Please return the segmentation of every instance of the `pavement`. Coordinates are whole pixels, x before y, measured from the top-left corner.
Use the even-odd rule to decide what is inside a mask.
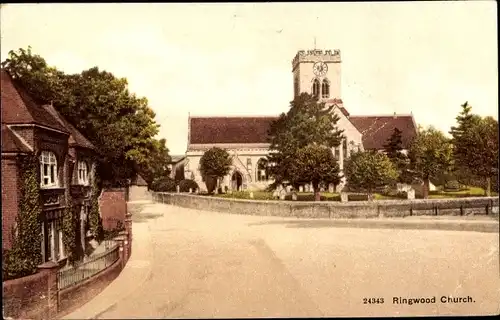
[[[151,203],[129,204],[133,209],[133,251],[126,267],[112,283],[91,301],[63,319],[202,318],[287,317],[398,316],[467,315],[487,315],[500,313],[500,280],[498,218],[482,217],[442,218],[363,219],[346,221],[323,219],[298,219],[224,214]],[[428,298],[429,303],[405,303],[399,298]],[[452,302],[457,297],[468,298],[462,302]]]

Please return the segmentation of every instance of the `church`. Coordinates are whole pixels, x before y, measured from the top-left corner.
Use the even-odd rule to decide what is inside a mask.
[[[199,169],[201,157],[205,151],[215,146],[226,150],[231,157],[232,165],[229,173],[221,182],[221,188],[229,190],[247,190],[252,191],[265,189],[272,181],[268,173],[266,158],[269,152],[268,131],[270,124],[279,116],[211,117],[199,117],[190,115],[188,121],[188,143],[185,158],[177,164],[184,166],[184,176],[197,182],[201,192],[207,190]],[[417,134],[417,127],[412,114],[374,115],[365,116],[361,115],[351,115],[344,106],[341,97],[341,59],[340,50],[299,50],[292,61],[292,69],[294,96],[306,92],[316,96],[328,106],[334,105],[334,111],[340,118],[337,124],[338,128],[344,130],[344,139],[340,146],[332,150],[342,171],[345,160],[352,150],[381,150],[395,128],[402,131],[403,148],[407,148],[411,140]]]

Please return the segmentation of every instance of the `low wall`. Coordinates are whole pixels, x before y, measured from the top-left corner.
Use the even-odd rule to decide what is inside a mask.
[[[108,188],[103,190],[99,198],[99,204],[101,217],[102,219],[103,229],[109,231],[115,229],[120,222],[124,227],[125,223],[125,218],[127,211],[127,190],[124,188]]]
[[[99,293],[121,273],[123,261],[120,257],[116,262],[106,269],[92,277],[74,286],[64,289],[59,292],[59,309],[64,311],[65,314],[74,311],[71,309],[75,306],[81,306],[89,301]]]
[[[49,307],[47,289],[48,285],[48,274],[39,272],[35,274],[18,279],[8,280],[3,282],[3,306],[4,318],[7,316],[16,318],[27,319],[45,319],[49,318]]]
[[[89,278],[81,282],[61,290],[58,289],[58,273],[60,266],[52,261],[39,266],[40,270],[38,273],[28,276],[16,279],[8,280],[3,282],[3,318],[24,319],[51,319],[63,316],[73,311],[93,298],[118,276],[131,255],[132,239],[131,234],[132,230],[130,226],[124,231],[114,239],[118,244],[119,258],[110,266]],[[131,219],[127,216],[126,225],[130,225]]]
[[[187,208],[238,214],[269,216],[313,218],[364,218],[387,217],[398,217],[427,215],[431,216],[444,215],[498,215],[499,197],[486,197],[451,199],[388,200],[348,202],[347,203],[323,201],[319,202],[275,201],[232,199],[176,193],[155,193],[153,197],[155,201]]]

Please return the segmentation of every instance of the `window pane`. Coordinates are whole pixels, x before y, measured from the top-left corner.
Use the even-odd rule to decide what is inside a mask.
[[[54,183],[55,181],[55,166],[52,166],[50,167],[51,171],[50,179],[51,183]]]
[[[49,166],[48,164],[44,164],[43,167],[43,174],[44,176],[48,176],[48,172]]]

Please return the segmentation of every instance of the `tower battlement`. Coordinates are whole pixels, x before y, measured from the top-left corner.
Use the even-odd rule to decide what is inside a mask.
[[[315,62],[319,61],[330,62],[341,62],[340,50],[325,50],[325,51],[318,49],[314,49],[312,50],[302,50],[298,51],[296,55],[292,61],[292,69],[295,69],[298,63],[303,62]]]

